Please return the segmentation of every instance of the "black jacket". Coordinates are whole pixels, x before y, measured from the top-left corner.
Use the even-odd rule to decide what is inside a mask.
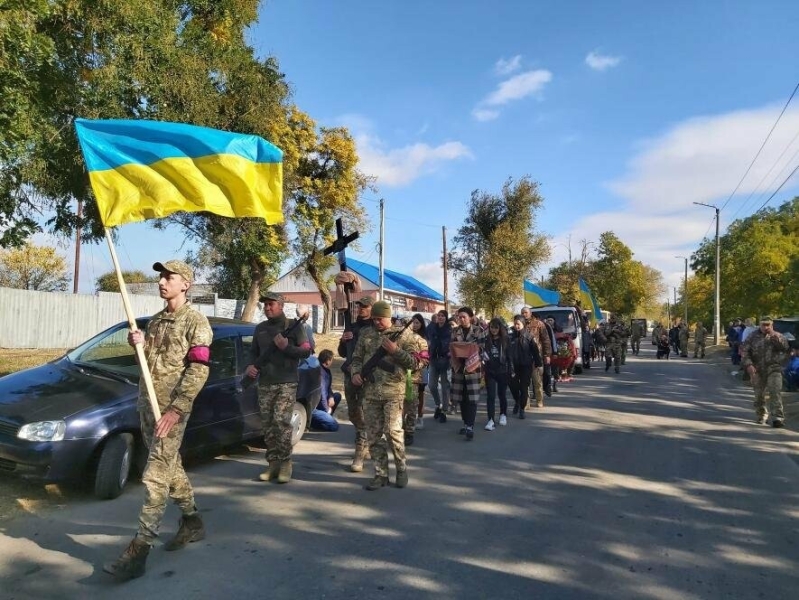
[[[515,330],[510,334],[509,353],[513,367],[542,367],[543,363],[538,345],[533,343],[530,337],[524,329],[520,332]]]
[[[268,358],[260,369],[259,382],[263,384],[292,383],[298,382],[298,368],[299,360],[310,356],[311,350],[302,325],[297,327],[288,335],[289,345],[283,350],[278,349],[275,345],[273,340],[276,335],[283,332],[296,321],[288,319],[283,315],[258,323],[255,329],[250,354],[250,364],[255,364],[261,355],[268,351]]]
[[[439,365],[450,362],[450,346],[452,330],[447,322],[442,327],[435,323],[431,323],[427,329],[427,333],[428,350],[431,362],[435,361]]]
[[[345,332],[350,330],[353,334],[353,339],[346,341],[340,340],[337,350],[340,357],[344,358],[345,360],[340,369],[348,375],[350,371],[350,364],[355,346],[360,335],[363,330],[368,327],[372,327],[372,321],[370,318],[364,319],[358,318],[353,322],[349,328],[345,328]]]

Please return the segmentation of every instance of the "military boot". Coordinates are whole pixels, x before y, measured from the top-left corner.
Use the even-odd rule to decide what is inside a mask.
[[[164,548],[167,552],[181,549],[189,543],[199,541],[205,538],[205,531],[203,522],[198,513],[190,515],[183,515],[180,520],[180,526],[174,538],[165,544]]]
[[[363,469],[363,465],[366,455],[367,451],[366,447],[361,446],[357,446],[356,449],[354,458],[350,467],[350,472],[361,472]]]
[[[103,570],[107,573],[111,574],[117,581],[121,582],[140,577],[145,573],[146,562],[151,546],[146,542],[136,537],[131,541],[126,549],[114,563],[107,563],[103,566]]]
[[[279,461],[271,461],[269,465],[267,470],[259,475],[259,479],[266,482],[276,480],[278,476],[281,464]]]
[[[374,491],[388,485],[388,476],[375,476],[364,488],[369,491]]]
[[[408,484],[408,475],[407,470],[400,470],[402,471],[397,471],[395,484],[397,488],[405,488]]]
[[[292,477],[293,467],[291,459],[286,461],[283,461],[280,465],[277,481],[278,483],[283,484],[288,483]]]

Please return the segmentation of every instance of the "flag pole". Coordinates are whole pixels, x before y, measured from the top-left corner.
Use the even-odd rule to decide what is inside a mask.
[[[139,331],[138,329],[128,295],[125,282],[122,273],[109,229],[105,227],[105,233],[123,301],[124,308],[127,316],[131,332]],[[156,422],[161,418],[160,410],[158,405],[151,375],[142,344],[136,344],[135,349],[141,372]]]

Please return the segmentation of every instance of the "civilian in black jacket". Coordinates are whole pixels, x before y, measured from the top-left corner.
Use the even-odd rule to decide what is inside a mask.
[[[509,383],[510,390],[515,402],[512,414],[517,414],[521,420],[525,418],[525,412],[528,402],[528,397],[533,368],[544,366],[537,344],[533,343],[525,326],[525,318],[520,315],[515,315],[513,325],[513,330],[510,337],[509,354],[511,361],[511,377]]]
[[[449,323],[448,314],[445,310],[440,310],[427,328],[427,338],[430,361],[428,383],[431,394],[436,404],[434,419],[441,423],[446,422],[447,413],[454,414],[455,407],[450,400],[450,384],[449,380],[450,362],[450,354],[449,350],[452,330]],[[439,395],[439,384],[441,389]]]

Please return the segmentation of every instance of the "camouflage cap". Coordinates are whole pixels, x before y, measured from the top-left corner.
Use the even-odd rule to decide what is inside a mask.
[[[773,322],[773,318],[771,316],[765,315],[767,316],[762,316],[760,319],[760,323],[762,324],[769,323],[769,324]]]
[[[374,302],[375,302],[373,298],[368,296],[366,296],[357,300],[355,303],[364,306],[373,306]]]
[[[281,303],[285,303],[285,298],[282,294],[275,292],[268,291],[259,298],[260,303],[265,303],[268,301],[276,301]]]
[[[157,262],[153,264],[153,269],[160,273],[166,272],[180,274],[188,283],[193,283],[194,279],[194,274],[193,270],[186,262],[178,260],[170,260],[163,263]]]
[[[371,316],[374,318],[390,318],[392,315],[391,307],[388,302],[382,301],[376,301],[372,306]]]

